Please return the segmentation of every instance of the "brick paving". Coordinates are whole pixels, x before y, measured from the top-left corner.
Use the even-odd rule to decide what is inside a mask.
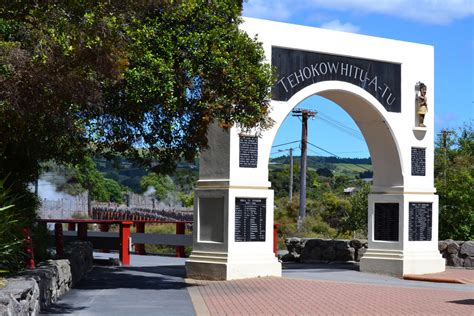
[[[266,277],[250,279],[229,281],[191,281],[189,285],[194,287],[194,293],[198,293],[200,300],[206,306],[200,306],[198,315],[349,315],[474,315],[474,292],[439,289],[413,288],[399,286],[392,286],[361,284],[327,281]]]

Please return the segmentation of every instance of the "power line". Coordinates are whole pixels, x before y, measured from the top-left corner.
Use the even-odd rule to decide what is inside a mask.
[[[357,134],[361,134],[359,130],[355,129],[344,123],[340,121],[334,119],[328,115],[324,113],[319,112],[319,113],[321,117],[317,117],[319,118],[323,118],[329,121],[330,121],[334,124],[340,126],[345,129],[349,130]]]
[[[339,156],[324,149],[309,142],[308,143],[308,144],[325,152],[335,157],[340,158],[342,159],[343,158]],[[359,167],[367,171],[373,171],[369,169],[368,169],[365,167],[361,165],[353,163],[349,163],[351,164]]]
[[[329,120],[325,118],[318,118],[321,120],[333,126],[333,128],[334,128],[342,132],[359,140],[363,142],[365,142],[365,139],[364,139],[362,134],[359,132],[347,126],[340,125],[336,124]]]
[[[272,146],[272,148],[280,147],[283,146],[295,143],[299,143],[300,141],[301,140],[297,140],[295,141],[294,141],[282,144]]]

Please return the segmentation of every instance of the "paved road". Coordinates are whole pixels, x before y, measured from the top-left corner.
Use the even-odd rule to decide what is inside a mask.
[[[449,314],[474,315],[474,284],[449,284],[401,280],[397,278],[359,272],[357,265],[344,264],[340,265],[318,265],[284,264],[283,278],[260,278],[245,280],[219,282],[191,281],[185,282],[184,259],[168,257],[144,256],[132,255],[131,267],[116,267],[96,266],[82,282],[67,294],[45,314],[59,315],[196,315],[224,315],[242,314],[247,315],[305,315],[350,314],[354,315],[407,314]],[[96,258],[111,255],[95,253]]]

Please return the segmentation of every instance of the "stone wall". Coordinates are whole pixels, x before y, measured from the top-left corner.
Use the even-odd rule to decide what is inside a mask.
[[[299,238],[294,237],[284,240],[289,253],[282,257],[282,261],[296,261],[304,263],[333,262],[359,261],[367,249],[368,245],[366,240],[331,240],[311,238]],[[446,266],[452,266],[470,268],[474,268],[474,241],[462,241],[444,240],[439,242],[439,251],[446,260]]]
[[[446,265],[450,266],[470,268],[474,268],[474,241],[462,241],[444,240],[439,242],[438,246],[441,254],[446,260]]]
[[[0,315],[37,315],[39,311],[47,308],[56,301],[63,295],[87,273],[92,267],[92,244],[89,242],[73,242],[65,250],[65,259],[49,260],[35,269],[22,272],[16,277],[7,279],[7,284],[4,288],[0,289]]]
[[[311,238],[298,238],[295,237],[284,240],[289,253],[281,258],[284,261],[298,261],[304,263],[329,262],[336,262],[359,261],[362,256],[365,252],[367,248],[367,241],[359,240],[331,240]]]

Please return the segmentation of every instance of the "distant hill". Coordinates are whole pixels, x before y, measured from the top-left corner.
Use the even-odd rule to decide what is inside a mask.
[[[372,169],[371,158],[342,158],[336,157],[314,156],[308,156],[307,163],[309,169],[317,170],[327,168],[336,176],[341,175],[345,175],[351,178],[355,178],[359,177],[364,178],[372,178]],[[290,164],[290,160],[289,156],[278,157],[270,159],[270,169],[279,169]],[[299,166],[300,162],[300,156],[293,156],[293,164]]]

